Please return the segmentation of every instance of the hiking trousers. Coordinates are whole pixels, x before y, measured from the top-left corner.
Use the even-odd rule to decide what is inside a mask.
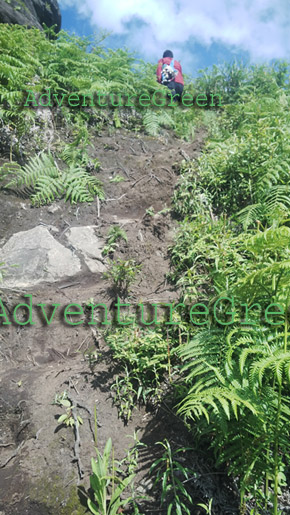
[[[170,81],[166,86],[173,92],[171,94],[175,96],[173,97],[177,100],[180,100],[182,95],[184,86],[180,83],[174,81]],[[175,94],[174,92],[175,90]]]

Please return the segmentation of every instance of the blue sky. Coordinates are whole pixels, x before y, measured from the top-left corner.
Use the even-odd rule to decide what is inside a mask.
[[[105,47],[114,48],[126,47],[142,59],[154,63],[161,57],[165,49],[171,49],[176,57],[182,64],[184,72],[196,77],[198,70],[227,61],[238,59],[254,62],[266,62],[278,58],[287,59],[290,51],[290,7],[289,0],[248,0],[120,0],[59,0],[62,16],[62,28],[82,36],[97,33],[102,29],[112,33],[103,42]]]

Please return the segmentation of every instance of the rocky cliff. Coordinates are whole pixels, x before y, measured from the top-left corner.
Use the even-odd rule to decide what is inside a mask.
[[[56,24],[56,30],[59,31],[61,26],[61,16],[57,0],[0,0],[0,23],[4,23],[26,25],[29,27],[36,27],[42,30],[42,24],[44,23],[49,27]]]

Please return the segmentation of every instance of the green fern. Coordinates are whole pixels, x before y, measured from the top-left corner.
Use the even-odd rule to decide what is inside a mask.
[[[14,189],[18,192],[26,193],[31,199],[32,205],[39,206],[53,201],[57,198],[65,197],[65,201],[69,200],[73,203],[80,202],[92,202],[97,195],[100,199],[104,199],[104,193],[100,182],[96,177],[89,175],[83,168],[76,166],[72,166],[63,171],[59,170],[51,154],[41,154],[33,158],[23,167],[13,163],[6,164],[0,169],[0,173],[3,179],[11,178],[11,180],[2,186],[6,189]]]
[[[145,113],[143,119],[143,124],[146,132],[152,136],[157,136],[159,133],[160,124],[160,120],[158,114],[155,112],[150,110]]]
[[[288,330],[277,332],[262,327],[252,328],[242,328],[236,327],[226,335],[223,330],[200,331],[192,340],[181,347],[178,352],[185,362],[183,369],[186,381],[190,386],[187,394],[178,407],[178,412],[189,420],[194,418],[198,431],[204,435],[211,433],[211,444],[216,453],[218,463],[228,463],[230,472],[240,477],[241,495],[241,507],[244,503],[245,492],[254,484],[260,487],[263,478],[275,477],[275,493],[277,498],[280,456],[278,450],[288,453],[290,431],[288,430],[290,413],[288,396],[290,384],[290,354],[287,350]],[[208,429],[202,424],[203,417],[208,422]]]

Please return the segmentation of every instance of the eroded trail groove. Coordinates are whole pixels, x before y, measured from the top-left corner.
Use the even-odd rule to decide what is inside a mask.
[[[1,291],[2,301],[11,324],[1,327],[1,351],[0,416],[2,429],[0,439],[0,507],[6,515],[25,514],[34,515],[83,513],[75,489],[81,474],[86,485],[90,472],[90,460],[94,452],[94,406],[97,406],[98,446],[102,449],[109,436],[113,439],[116,458],[121,459],[130,444],[127,437],[137,429],[144,442],[152,444],[171,433],[179,422],[162,411],[149,413],[136,409],[128,425],[124,425],[112,403],[110,388],[117,369],[98,329],[89,325],[71,326],[63,323],[63,313],[57,313],[49,327],[33,310],[33,326],[22,326],[13,322],[12,313],[16,304],[28,301],[22,295],[32,295],[33,304],[52,304],[86,303],[89,299],[109,305],[113,300],[108,283],[103,276],[106,266],[102,251],[110,227],[118,225],[126,231],[127,241],[120,243],[114,254],[114,258],[133,259],[143,267],[130,293],[130,302],[169,302],[177,299],[177,292],[165,281],[169,269],[168,246],[172,243],[176,223],[170,211],[171,199],[178,176],[178,167],[182,160],[196,158],[201,150],[205,135],[203,131],[197,131],[194,142],[184,143],[166,132],[160,140],[119,129],[110,134],[104,131],[99,137],[94,139],[89,151],[91,159],[98,158],[101,164],[98,176],[104,185],[106,201],[74,205],[60,201],[38,208],[31,208],[29,200],[1,193],[1,209],[6,222],[0,229],[0,243],[3,255],[19,266],[5,277]],[[59,427],[57,420],[64,410],[52,403],[56,393],[67,392],[84,422],[79,428],[80,445],[76,454],[75,437],[72,428]],[[146,492],[145,476],[153,449],[148,449],[143,456],[138,475],[140,494]],[[116,176],[120,176],[124,179],[116,183]]]

